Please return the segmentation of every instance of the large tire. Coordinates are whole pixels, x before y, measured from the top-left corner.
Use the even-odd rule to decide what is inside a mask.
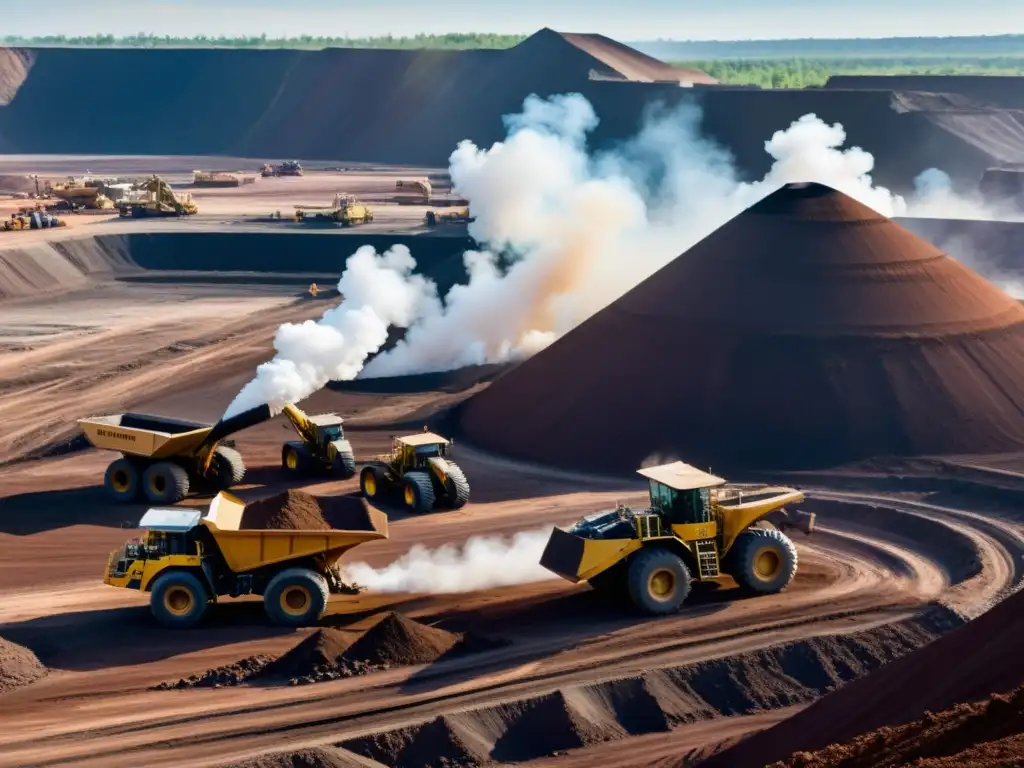
[[[308,451],[304,445],[300,443],[291,442],[283,445],[282,450],[282,466],[286,471],[305,476],[311,473],[311,458]]]
[[[645,612],[656,615],[670,614],[679,610],[689,593],[691,575],[684,561],[676,554],[666,549],[655,547],[642,550],[631,560],[628,571],[628,590],[631,599],[636,606]]]
[[[360,472],[360,489],[365,498],[370,499],[376,498],[381,493],[381,477],[376,467],[372,466],[367,466]]]
[[[336,457],[334,465],[334,470],[336,474],[345,479],[353,477],[356,473],[356,460],[352,451],[340,451]]]
[[[235,449],[225,446],[218,446],[215,450],[213,459],[216,485],[219,490],[225,490],[241,483],[245,475],[245,466],[241,453]]]
[[[446,487],[446,505],[453,509],[459,509],[466,505],[470,497],[470,485],[465,475],[461,469],[457,464],[449,462],[448,467]]]
[[[323,576],[311,570],[300,568],[290,568],[280,572],[272,578],[264,592],[264,605],[267,615],[275,624],[294,627],[315,623],[326,610],[329,592],[329,587]]]
[[[132,502],[140,495],[140,471],[136,463],[126,458],[121,458],[112,462],[105,471],[104,486],[109,494],[116,500],[122,502]]]
[[[197,576],[187,571],[174,571],[158,576],[151,589],[150,604],[152,614],[161,625],[172,628],[187,628],[196,625],[204,616],[209,606],[209,596],[207,588]]]
[[[436,500],[434,488],[430,477],[426,472],[416,471],[410,471],[405,474],[403,480],[403,500],[406,508],[412,512],[421,513],[429,512],[433,509]]]
[[[170,462],[158,462],[148,467],[143,476],[143,491],[150,502],[157,504],[172,504],[182,500],[188,495],[190,487],[189,475],[184,468]]]
[[[777,593],[785,589],[794,578],[798,565],[798,558],[795,546],[788,536],[775,529],[756,529],[750,528],[738,535],[728,556],[727,570],[743,590],[751,594],[765,595]]]

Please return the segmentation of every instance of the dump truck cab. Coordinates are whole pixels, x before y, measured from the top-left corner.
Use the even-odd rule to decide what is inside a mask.
[[[624,588],[637,606],[650,613],[667,613],[678,610],[689,593],[691,581],[719,581],[724,574],[730,576],[745,590],[763,595],[783,590],[794,577],[797,566],[796,549],[784,531],[793,529],[811,534],[815,515],[801,512],[789,513],[784,506],[804,501],[804,494],[795,488],[780,487],[729,486],[726,480],[679,461],[637,471],[648,481],[648,507],[638,511],[619,504],[615,509],[587,516],[568,529],[554,528],[540,564],[571,582],[586,581],[599,590],[620,591]]]
[[[424,512],[432,510],[439,503],[454,509],[462,508],[469,500],[470,488],[464,472],[451,458],[453,442],[424,428],[422,433],[392,437],[392,448],[390,456],[382,457],[368,463],[360,475],[361,490],[367,498],[375,498],[386,486],[401,487],[403,504],[409,511]]]
[[[157,621],[168,627],[187,627],[198,623],[219,598],[252,595],[262,596],[267,614],[277,625],[298,626],[315,621],[326,609],[329,594],[355,594],[359,589],[344,582],[337,564],[342,555],[357,544],[388,537],[387,517],[371,509],[348,530],[247,530],[239,528],[245,503],[223,492],[214,499],[205,515],[200,510],[177,508],[152,508],[139,521],[144,534],[109,554],[104,581],[107,585],[149,593],[151,609]]]

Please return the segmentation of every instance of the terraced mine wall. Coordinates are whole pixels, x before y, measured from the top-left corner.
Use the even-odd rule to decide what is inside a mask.
[[[261,274],[277,279],[286,273],[335,280],[343,273],[346,259],[363,245],[372,245],[379,253],[396,244],[406,245],[416,259],[420,272],[434,279],[442,293],[466,278],[462,255],[474,242],[469,238],[374,234],[361,235],[276,232],[225,233],[219,232],[164,232],[80,237],[0,250],[0,299],[63,291],[83,287],[93,279],[189,280],[188,272],[204,279],[220,274],[224,280],[243,272],[250,282]]]
[[[747,177],[760,177],[771,164],[763,142],[807,112],[846,126],[850,141],[876,155],[875,180],[899,191],[909,191],[918,172],[939,165],[963,185],[976,184],[988,166],[1024,161],[1024,133],[1015,111],[973,109],[962,99],[904,92],[827,89],[778,90],[591,80],[593,59],[556,35],[539,33],[508,51],[393,51],[342,49],[315,51],[37,49],[0,49],[0,153],[211,155],[315,159],[395,164],[444,165],[459,141],[467,138],[486,146],[505,137],[502,116],[519,111],[525,96],[580,92],[593,103],[602,122],[593,134],[593,146],[607,149],[634,134],[649,109],[691,102],[703,109],[702,131],[728,148]],[[66,114],[96,114],[96,130],[66,130]]]

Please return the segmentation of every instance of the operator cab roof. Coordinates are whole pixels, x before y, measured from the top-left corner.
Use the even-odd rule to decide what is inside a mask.
[[[321,427],[335,426],[343,423],[343,419],[335,414],[331,413],[308,416],[308,419],[314,426]]]
[[[191,509],[171,508],[151,508],[142,516],[138,528],[169,532],[186,532],[197,526],[202,518],[201,511]]]
[[[712,475],[682,462],[678,461],[673,463],[654,467],[639,469],[639,474],[673,489],[681,491],[715,487],[727,483],[725,479]]]
[[[395,438],[400,444],[410,446],[418,446],[438,444],[445,445],[449,445],[449,440],[439,435],[427,431],[422,433],[403,436]]]

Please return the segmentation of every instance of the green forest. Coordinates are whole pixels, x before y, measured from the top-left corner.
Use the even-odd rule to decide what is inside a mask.
[[[822,86],[831,75],[850,74],[878,75],[931,74],[1024,75],[1024,34],[991,37],[741,41],[654,41],[630,43],[638,49],[675,64],[700,69],[724,83],[789,88]],[[178,48],[317,49],[332,47],[457,50],[509,48],[525,39],[521,36],[482,33],[360,38],[307,36],[286,38],[260,37],[176,37],[141,34],[125,37],[98,35],[79,37],[56,36],[28,38],[9,36],[0,38],[4,45],[17,46],[129,47],[136,48],[174,47]]]

